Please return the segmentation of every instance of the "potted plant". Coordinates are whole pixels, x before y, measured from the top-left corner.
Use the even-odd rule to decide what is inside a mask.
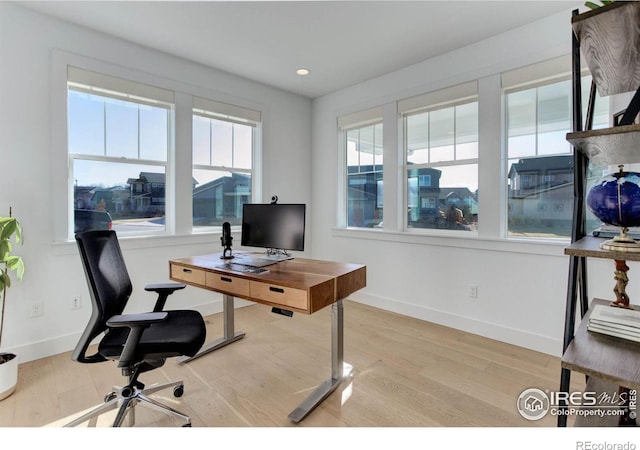
[[[0,291],[1,295],[0,322],[0,350],[2,347],[2,333],[5,320],[5,313],[7,289],[11,286],[11,279],[9,274],[10,270],[15,272],[16,279],[21,280],[24,273],[24,263],[21,257],[12,254],[13,248],[12,240],[15,244],[22,243],[22,230],[20,225],[16,218],[12,216],[10,208],[8,217],[0,216]],[[10,353],[4,353],[0,352],[0,400],[12,394],[17,383],[17,376],[18,366],[17,355]]]

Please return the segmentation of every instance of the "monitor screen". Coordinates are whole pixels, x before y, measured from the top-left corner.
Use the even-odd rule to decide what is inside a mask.
[[[246,246],[272,249],[304,251],[305,220],[306,204],[244,204],[241,235],[241,245]]]

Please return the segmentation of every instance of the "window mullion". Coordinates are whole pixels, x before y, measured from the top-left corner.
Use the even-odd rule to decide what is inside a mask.
[[[209,165],[212,166],[213,164],[213,154],[214,150],[213,143],[213,123],[210,119],[209,122]]]
[[[357,173],[359,173],[362,171],[361,150],[362,147],[361,142],[361,131],[359,128],[358,130],[357,144],[356,151],[358,162]]]
[[[140,105],[138,105],[137,108],[137,156],[139,160],[141,156],[141,112]]]
[[[106,101],[103,100],[103,155],[107,157],[107,105]]]
[[[536,96],[535,107],[535,155],[538,156],[539,154],[538,144],[539,136],[539,89],[537,86],[535,89]]]
[[[457,158],[457,108],[455,105],[453,108],[453,159],[456,160]]]
[[[431,112],[428,112],[427,119],[427,158],[428,162],[431,162],[431,135],[432,137],[431,128]]]

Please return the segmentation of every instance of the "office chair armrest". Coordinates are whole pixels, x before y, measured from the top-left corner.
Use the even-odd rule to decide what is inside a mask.
[[[184,289],[187,285],[183,283],[175,283],[169,282],[171,283],[162,283],[152,284],[146,285],[144,289],[147,291],[152,291],[160,293],[165,292],[170,294],[177,290]]]
[[[143,288],[147,291],[156,292],[158,296],[153,312],[163,311],[168,296],[172,294],[177,290],[184,289],[187,285],[183,283],[160,283],[156,284],[150,284]]]
[[[169,314],[165,312],[147,312],[149,313],[131,314],[119,315],[113,316],[107,321],[107,325],[111,327],[124,327],[126,326],[131,328],[138,327],[144,328],[154,323],[162,322]]]
[[[153,323],[161,322],[167,318],[168,312],[151,312],[149,313],[118,315],[112,317],[107,321],[107,325],[111,327],[129,327],[130,331],[119,359],[118,368],[130,368],[134,359],[137,346],[142,336],[143,331]]]

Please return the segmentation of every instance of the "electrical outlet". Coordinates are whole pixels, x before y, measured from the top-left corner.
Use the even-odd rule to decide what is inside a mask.
[[[73,296],[71,302],[71,309],[74,310],[82,308],[82,297],[79,295],[75,295],[77,296]]]
[[[29,314],[31,318],[42,316],[43,316],[44,312],[44,303],[42,302],[33,302],[32,304],[31,302]]]
[[[478,285],[474,284],[470,284],[472,285],[469,285],[469,296],[470,298],[477,299],[478,297]]]

